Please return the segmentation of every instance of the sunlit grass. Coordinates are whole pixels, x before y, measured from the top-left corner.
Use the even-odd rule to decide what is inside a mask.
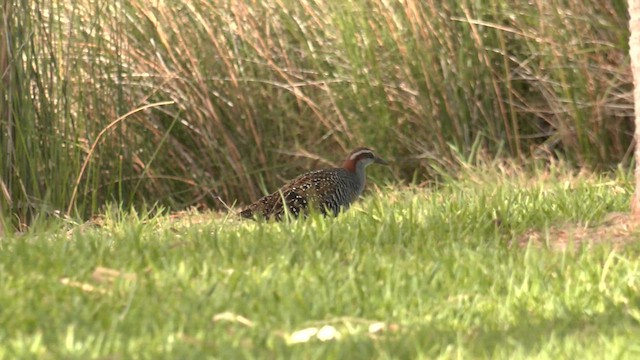
[[[338,218],[315,218],[289,223],[258,223],[216,213],[171,215],[126,214],[114,209],[89,224],[75,225],[60,220],[43,223],[26,233],[5,238],[0,243],[0,357],[8,359],[35,356],[42,358],[146,357],[195,358],[210,356],[225,358],[336,358],[567,357],[571,358],[634,357],[640,355],[637,340],[640,330],[640,274],[639,247],[632,241],[620,248],[603,241],[589,246],[591,238],[563,253],[541,243],[519,244],[518,239],[528,229],[546,230],[552,225],[596,223],[612,211],[626,211],[631,189],[623,173],[616,177],[572,176],[564,172],[544,172],[532,177],[503,168],[497,172],[480,170],[432,189],[373,188],[359,204]]]

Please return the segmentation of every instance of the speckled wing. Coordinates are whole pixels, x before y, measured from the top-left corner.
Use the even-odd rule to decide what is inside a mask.
[[[339,178],[339,174],[336,168],[327,170],[321,170],[305,173],[287,184],[275,192],[260,199],[243,210],[240,215],[247,218],[251,218],[255,215],[260,215],[266,219],[274,218],[277,220],[281,220],[285,213],[285,204],[289,212],[295,217],[308,214],[311,207],[325,214],[329,208],[334,215],[338,213],[340,206],[336,203],[335,188]]]

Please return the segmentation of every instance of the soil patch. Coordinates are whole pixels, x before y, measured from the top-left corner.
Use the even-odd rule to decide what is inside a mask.
[[[518,243],[521,247],[530,244],[537,246],[547,246],[554,249],[560,250],[564,250],[569,247],[578,248],[585,246],[589,247],[595,245],[602,243],[611,243],[615,247],[620,248],[630,243],[640,239],[640,227],[628,213],[611,213],[604,218],[599,224],[570,224],[554,225],[547,229],[532,229],[527,231],[518,238]]]

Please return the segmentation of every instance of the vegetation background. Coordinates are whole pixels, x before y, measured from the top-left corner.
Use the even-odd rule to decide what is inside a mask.
[[[40,213],[66,213],[86,217],[102,211],[106,203],[119,202],[126,208],[154,202],[176,210],[194,205],[220,207],[220,201],[246,203],[303,170],[335,164],[350,148],[366,144],[395,161],[392,171],[377,173],[394,181],[420,183],[453,169],[460,158],[473,162],[479,155],[517,159],[559,157],[577,166],[604,170],[629,161],[633,125],[632,82],[628,56],[627,4],[625,0],[437,1],[352,0],[174,1],[2,0],[0,58],[0,207],[4,216],[22,224]]]
[[[640,358],[640,235],[626,216],[632,191],[631,153],[633,121],[632,82],[628,53],[627,2],[623,0],[421,0],[114,0],[0,0],[0,325],[0,359],[171,358],[482,358]],[[304,221],[265,224],[241,221],[222,212],[177,211],[165,215],[146,205],[157,204],[168,210],[223,207],[222,201],[246,203],[304,170],[336,164],[353,146],[368,145],[393,162],[390,169],[370,168],[373,182],[401,184],[384,188],[384,196],[369,196],[337,219],[312,216]],[[38,218],[67,215],[64,219],[40,222]]]

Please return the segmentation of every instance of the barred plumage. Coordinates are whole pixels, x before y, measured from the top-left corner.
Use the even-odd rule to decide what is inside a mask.
[[[285,213],[285,207],[295,217],[308,214],[309,210],[313,208],[325,215],[329,214],[336,215],[341,211],[348,209],[351,203],[355,201],[365,188],[365,169],[370,163],[388,164],[383,160],[376,156],[373,151],[367,148],[359,148],[351,152],[340,168],[326,169],[309,172],[302,175],[293,180],[275,192],[260,199],[241,211],[240,215],[246,218],[253,218],[256,214],[266,219],[281,220]]]

